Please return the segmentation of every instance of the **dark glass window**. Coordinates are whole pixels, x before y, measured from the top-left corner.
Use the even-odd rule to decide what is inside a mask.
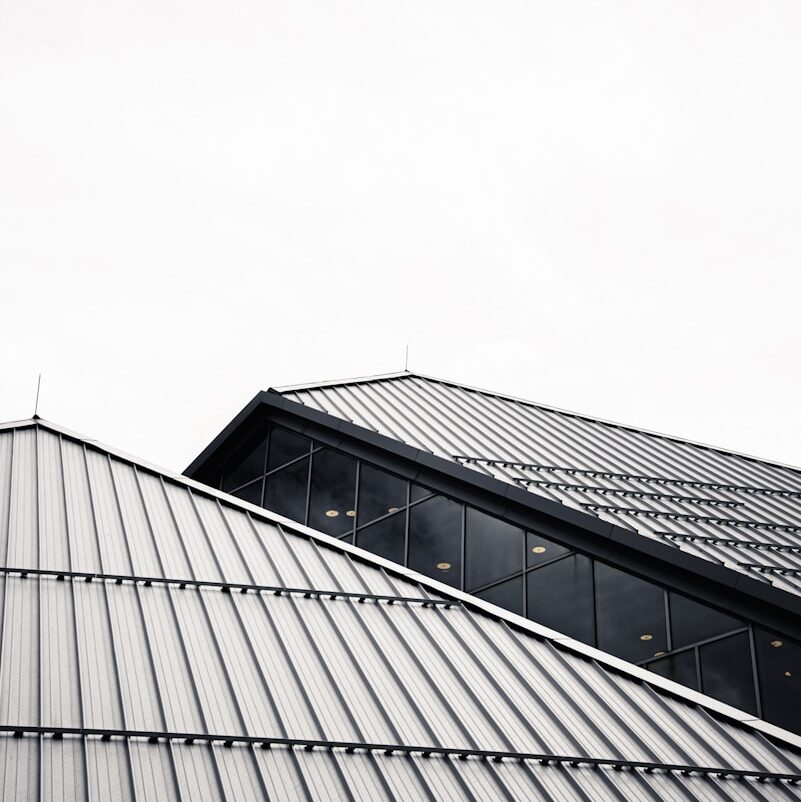
[[[362,462],[360,470],[358,505],[358,524],[361,525],[392,512],[396,512],[407,505],[407,481],[366,464]]]
[[[751,667],[751,653],[748,633],[742,633],[699,647],[703,692],[735,707],[748,712],[755,712],[754,680]]]
[[[309,458],[305,458],[267,477],[264,504],[266,508],[286,517],[301,523],[305,522],[307,484],[308,478]]]
[[[405,561],[405,535],[406,515],[404,511],[383,519],[357,531],[356,545],[402,565]]]
[[[533,620],[560,632],[589,644],[594,644],[594,622],[592,576],[592,562],[584,555],[572,555],[527,573],[527,616]]]
[[[308,520],[308,526],[328,534],[341,535],[353,529],[355,509],[356,460],[339,452],[328,449],[323,449],[314,453],[312,457],[312,470]]]
[[[425,498],[432,495],[433,491],[419,485],[412,483],[411,488],[410,494],[412,502]]]
[[[678,594],[670,592],[670,605],[671,627],[674,649],[679,647],[707,639],[745,626],[745,622]]]
[[[461,585],[462,518],[462,505],[440,496],[436,496],[410,508],[409,539],[409,567],[416,571],[456,587]]]
[[[281,428],[274,428],[270,435],[268,459],[267,467],[268,471],[275,469],[303,455],[308,454],[311,448],[311,440]]]
[[[693,648],[683,652],[662,658],[648,664],[648,669],[664,677],[699,691],[697,676],[695,654]]]
[[[523,530],[482,512],[468,507],[466,511],[465,548],[465,589],[469,590],[486,585],[496,580],[523,571]]]
[[[646,581],[600,562],[595,562],[595,585],[598,647],[631,662],[638,662],[653,656],[658,652],[667,651],[664,592],[661,588]]]
[[[550,561],[569,552],[569,549],[544,538],[537,534],[532,532],[527,532],[526,557],[526,565],[530,567]]]
[[[487,589],[476,593],[477,597],[515,613],[523,615],[523,580],[522,576],[518,576]]]
[[[233,492],[232,495],[249,502],[257,505],[261,505],[261,500],[263,479],[261,478]]]
[[[266,438],[254,448],[239,455],[232,460],[228,469],[223,475],[222,490],[229,491],[255,479],[264,473]]]
[[[755,639],[757,662],[762,698],[763,716],[766,720],[797,733],[801,731],[801,645],[777,634],[755,629]]]

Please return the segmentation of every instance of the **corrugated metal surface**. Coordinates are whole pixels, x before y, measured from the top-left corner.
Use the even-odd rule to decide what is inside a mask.
[[[525,486],[529,491],[748,574],[792,593],[801,593],[801,471],[721,450],[601,421],[417,375],[405,375],[280,390],[285,397],[465,465],[506,482]]]
[[[383,570],[377,558],[353,559],[348,548],[327,548],[220,494],[203,492],[190,482],[164,476],[40,425],[0,430],[0,550],[6,567],[150,577],[148,581],[10,573],[0,580],[0,725],[161,732],[163,739],[29,736],[0,736],[0,791],[3,799],[257,800],[262,799],[358,800],[461,799],[792,799],[796,791],[786,783],[561,765],[357,751],[290,749],[163,740],[169,733],[218,734],[558,754],[799,773],[801,760],[793,750],[695,706],[461,605],[449,608],[337,598],[160,585],[155,578],[166,577],[432,598],[426,587]]]

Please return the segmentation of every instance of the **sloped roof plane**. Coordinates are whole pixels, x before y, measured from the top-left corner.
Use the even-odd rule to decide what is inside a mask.
[[[42,421],[22,421],[0,429],[0,723],[0,798],[7,799],[255,800],[268,799],[358,800],[619,799],[795,799],[793,783],[801,779],[800,739],[683,688],[576,644],[523,619],[369,554],[186,479],[164,472]]]
[[[801,596],[801,469],[697,443],[610,422],[418,374],[406,373],[275,389],[283,397],[431,453],[542,497],[751,577],[792,594]]]

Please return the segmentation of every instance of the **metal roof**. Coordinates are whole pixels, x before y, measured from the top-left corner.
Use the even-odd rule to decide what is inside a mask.
[[[801,469],[565,411],[421,375],[402,373],[384,376],[275,390],[286,398],[459,463],[504,482],[525,487],[530,492],[746,574],[791,593],[801,596]]]
[[[801,772],[800,739],[594,650],[413,572],[186,479],[163,472],[39,420],[0,427],[0,723],[0,799],[220,799],[407,800],[624,799],[749,800],[796,799]]]

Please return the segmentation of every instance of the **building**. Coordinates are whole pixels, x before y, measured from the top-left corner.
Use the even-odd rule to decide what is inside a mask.
[[[422,376],[405,373],[260,392],[188,469],[188,475],[425,574],[792,731],[801,732],[801,470]]]
[[[422,450],[415,438],[436,435],[432,406],[420,406],[416,425],[396,400],[378,405],[388,424],[405,427],[389,436],[342,404],[362,391],[357,384],[259,395],[191,467],[198,476],[213,475],[240,495],[162,470],[38,418],[0,425],[0,772],[1,800],[402,800],[755,800],[796,800],[801,779],[801,736],[766,720],[580,640],[506,609],[517,604],[512,593],[489,593],[493,577],[510,566],[504,544],[523,537],[520,552],[535,573],[564,560],[606,565],[634,581],[670,547],[676,573],[690,576],[663,593],[674,626],[673,595],[711,610],[696,621],[753,614],[743,632],[759,656],[759,636],[778,605],[773,594],[792,592],[631,529],[619,528],[570,502],[531,492],[512,479],[533,454],[520,448],[520,460],[462,452],[463,463]],[[709,585],[725,585],[723,570],[744,575],[745,591],[730,580],[730,607],[715,612],[711,599],[689,593],[704,574],[695,563],[708,563]],[[362,534],[397,516],[403,518],[403,561],[389,560],[348,541],[386,551],[395,547],[390,525],[370,542]],[[433,380],[407,376],[365,383],[367,393],[396,384],[401,392],[435,386]],[[659,622],[630,608],[640,643],[659,646]],[[468,403],[460,402],[441,419],[442,434],[458,430],[465,447]],[[303,488],[303,514],[312,528],[260,507],[265,497],[299,518],[293,488]],[[756,666],[770,668],[793,651],[789,637]],[[773,467],[775,478],[764,490],[791,486],[792,469]],[[774,631],[789,634],[793,610],[787,606]],[[314,408],[323,398],[337,403],[338,417]],[[540,586],[515,573],[523,594]],[[582,534],[602,555],[570,540]],[[698,647],[702,679],[707,677],[703,645]],[[476,549],[483,546],[481,565],[470,566]],[[474,393],[445,384],[446,393]]]

